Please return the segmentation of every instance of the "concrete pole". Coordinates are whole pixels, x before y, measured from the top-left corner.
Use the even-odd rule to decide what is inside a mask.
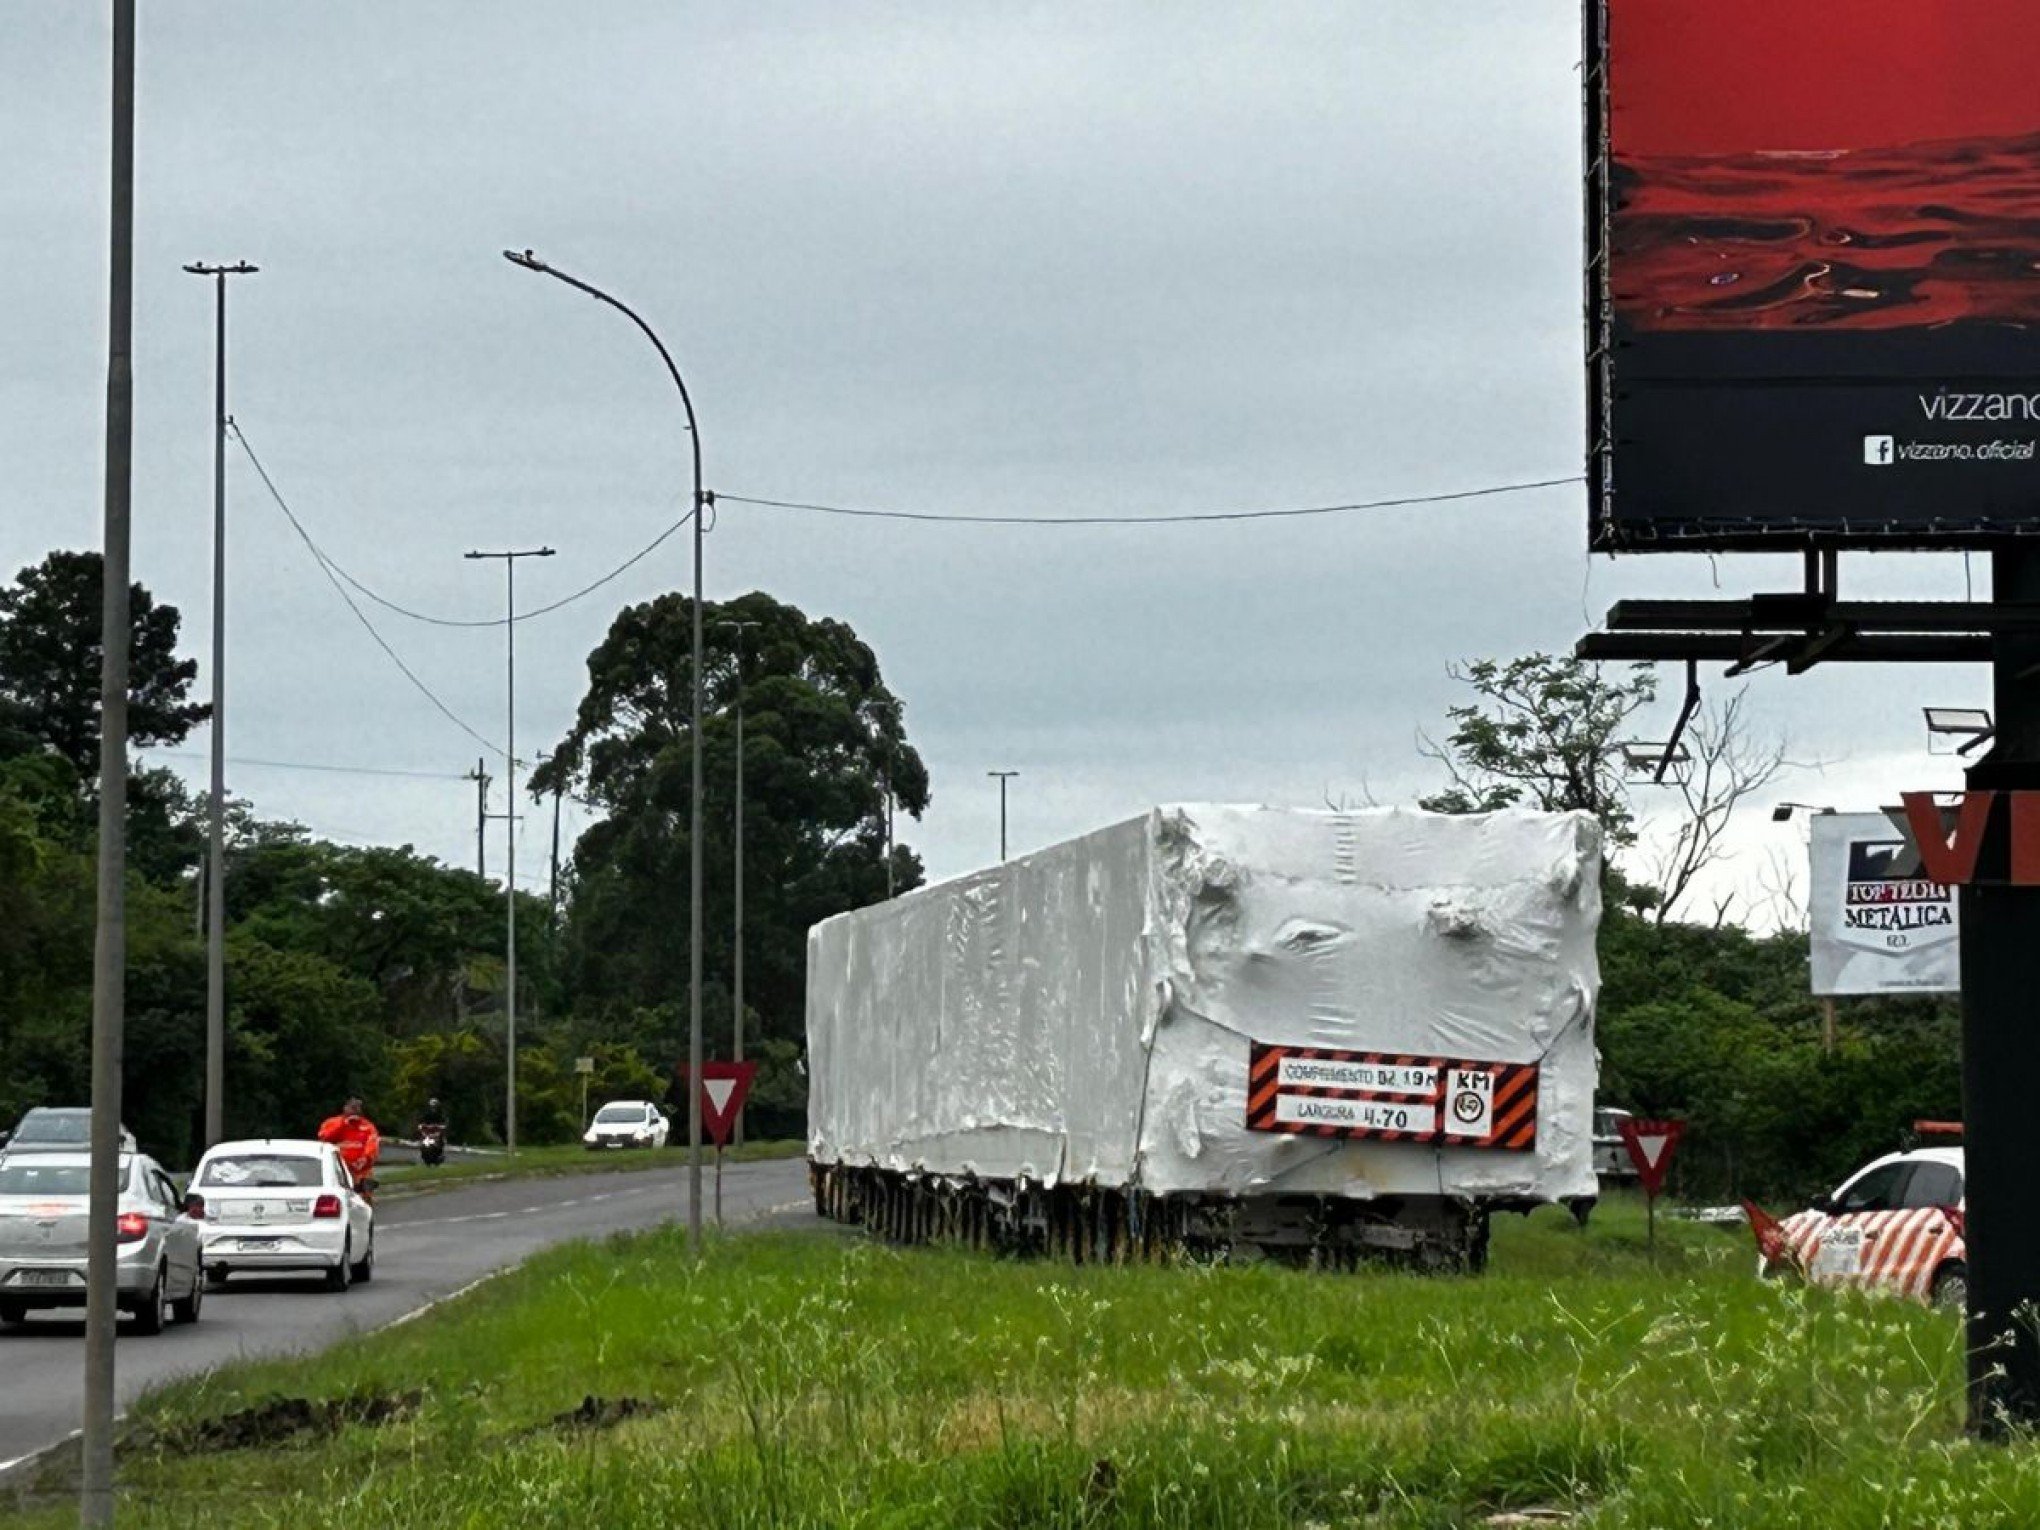
[[[516,1042],[517,1008],[516,849],[517,799],[517,764],[515,748],[515,632],[516,614],[514,576],[517,559],[528,557],[551,557],[556,551],[548,546],[535,549],[492,551],[471,550],[464,556],[471,560],[502,560],[506,570],[506,636],[507,730],[505,742],[506,786],[506,1083],[505,1150],[513,1156],[517,1151]]]
[[[741,1062],[744,1058],[745,1001],[744,997],[745,851],[744,827],[745,763],[745,695],[746,673],[745,632],[762,624],[754,620],[719,623],[720,627],[736,634],[737,686],[735,709],[736,741],[734,835],[734,883],[733,1060]],[[744,1130],[743,1114],[741,1109],[733,1126],[735,1145],[742,1147]],[[718,1152],[718,1198],[720,1191],[720,1156]]]
[[[226,385],[226,325],[228,276],[255,273],[259,268],[242,261],[230,266],[197,262],[182,267],[187,273],[212,278],[216,289],[215,444],[209,816],[207,892],[207,984],[204,1145],[209,1148],[223,1139],[225,969],[224,964],[224,822],[226,615],[226,441],[228,425]]]
[[[1004,863],[1008,856],[1007,811],[1007,787],[1010,779],[1017,777],[1020,772],[1013,770],[995,770],[987,772],[988,776],[998,779],[1000,798],[1000,847],[999,856],[1000,862]]]
[[[125,964],[125,812],[127,789],[127,701],[130,679],[130,556],[132,451],[132,312],[134,232],[135,0],[112,0],[110,267],[105,449],[101,710],[95,951],[92,1014],[88,1266],[79,1524],[96,1528],[113,1524],[117,1245]]]

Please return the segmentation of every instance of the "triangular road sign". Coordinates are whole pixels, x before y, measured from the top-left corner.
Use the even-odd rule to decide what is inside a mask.
[[[1654,1198],[1659,1194],[1667,1171],[1685,1127],[1684,1120],[1645,1120],[1625,1117],[1619,1123],[1619,1131],[1647,1196]]]
[[[746,1099],[757,1068],[757,1062],[706,1061],[701,1068],[700,1103],[704,1134],[720,1147],[726,1144]]]

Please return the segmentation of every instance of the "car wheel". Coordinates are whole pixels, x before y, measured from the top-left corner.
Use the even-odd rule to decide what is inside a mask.
[[[373,1235],[371,1234],[368,1248],[363,1258],[350,1269],[353,1282],[366,1283],[372,1281],[374,1265],[374,1250]]]
[[[194,1324],[199,1321],[206,1282],[207,1271],[195,1270],[188,1296],[172,1302],[172,1315],[178,1324]]]
[[[140,1335],[149,1336],[160,1334],[167,1325],[168,1311],[167,1283],[164,1269],[158,1266],[151,1290],[133,1312],[133,1331]]]
[[[345,1292],[351,1286],[353,1269],[350,1239],[343,1247],[343,1251],[338,1263],[325,1272],[326,1285],[329,1290],[337,1292]]]
[[[221,1290],[226,1286],[230,1270],[226,1265],[207,1265],[205,1269],[205,1282],[208,1288],[216,1292]]]
[[[0,1302],[0,1327],[14,1327],[26,1321],[27,1308],[21,1302]]]
[[[1929,1297],[1935,1307],[1962,1312],[1967,1309],[1967,1280],[1966,1265],[1960,1261],[1949,1261],[1935,1273]]]

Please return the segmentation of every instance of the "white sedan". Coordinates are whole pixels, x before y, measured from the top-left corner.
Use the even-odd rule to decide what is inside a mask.
[[[659,1148],[666,1145],[670,1130],[668,1121],[657,1105],[644,1101],[619,1101],[603,1105],[582,1138],[589,1149],[638,1147]]]
[[[234,1272],[321,1271],[330,1290],[345,1291],[352,1282],[370,1280],[374,1264],[374,1212],[357,1190],[333,1145],[310,1139],[267,1139],[222,1143],[207,1151],[190,1179],[190,1212],[199,1221],[208,1281],[217,1289]]]

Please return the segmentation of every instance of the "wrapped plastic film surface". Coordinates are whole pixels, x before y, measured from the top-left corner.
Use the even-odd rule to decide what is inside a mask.
[[[1588,815],[1517,811],[1458,817],[1397,809],[1338,812],[1195,805],[1163,808],[987,870],[820,923],[809,933],[807,1010],[811,1156],[817,1161],[989,1179],[1136,1185],[1152,1193],[1403,1195],[1552,1199],[1594,1194],[1591,1148],[1600,866],[1598,828]],[[1535,1099],[1513,1146],[1249,1128],[1249,1076],[1258,1055],[1288,1052],[1534,1068]]]

